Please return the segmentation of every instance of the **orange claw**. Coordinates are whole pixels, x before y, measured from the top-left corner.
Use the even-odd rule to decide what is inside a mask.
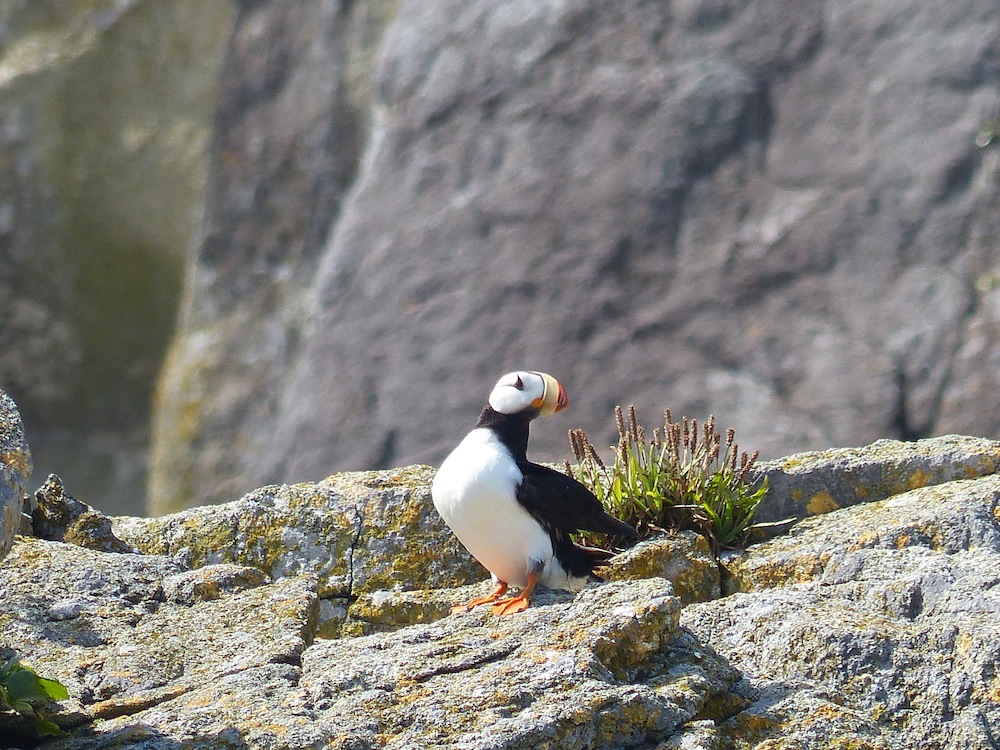
[[[456,614],[468,611],[477,606],[488,603],[495,602],[508,590],[508,584],[503,581],[498,581],[494,590],[485,596],[476,598],[463,605],[457,605],[451,608],[451,613]]]

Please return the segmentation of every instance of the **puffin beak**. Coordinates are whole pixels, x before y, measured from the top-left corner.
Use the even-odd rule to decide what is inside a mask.
[[[549,415],[560,411],[569,405],[569,400],[565,390],[562,385],[551,376],[544,373],[537,373],[542,377],[544,385],[544,392],[541,400],[540,415]]]

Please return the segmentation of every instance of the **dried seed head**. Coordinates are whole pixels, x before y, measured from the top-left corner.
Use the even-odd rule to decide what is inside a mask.
[[[606,470],[606,465],[600,457],[593,445],[588,441],[586,445],[586,454],[588,458],[602,470]]]
[[[568,433],[572,451],[576,460],[582,462],[585,456],[584,442],[587,440],[582,430],[576,429],[570,429]]]
[[[638,444],[642,442],[641,430],[638,423],[634,405],[630,404],[628,408],[629,418],[629,433],[633,442]]]

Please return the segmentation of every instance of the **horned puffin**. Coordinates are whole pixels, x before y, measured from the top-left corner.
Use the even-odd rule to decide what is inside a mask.
[[[564,388],[549,374],[529,370],[507,373],[496,384],[474,428],[442,463],[432,484],[432,498],[437,511],[467,550],[490,572],[495,587],[491,593],[454,608],[453,612],[465,611],[482,604],[491,603],[494,614],[505,615],[526,610],[535,585],[579,591],[591,577],[594,565],[610,556],[607,552],[577,546],[568,535],[580,529],[633,537],[636,530],[605,512],[599,500],[581,483],[559,471],[530,462],[526,457],[530,422],[537,417],[554,414],[569,406]],[[502,598],[511,584],[521,589],[519,595]]]

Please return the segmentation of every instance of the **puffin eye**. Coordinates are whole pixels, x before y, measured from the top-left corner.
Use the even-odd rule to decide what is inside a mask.
[[[518,390],[523,390],[524,384],[520,376],[517,376],[515,383],[513,385],[514,388]]]

